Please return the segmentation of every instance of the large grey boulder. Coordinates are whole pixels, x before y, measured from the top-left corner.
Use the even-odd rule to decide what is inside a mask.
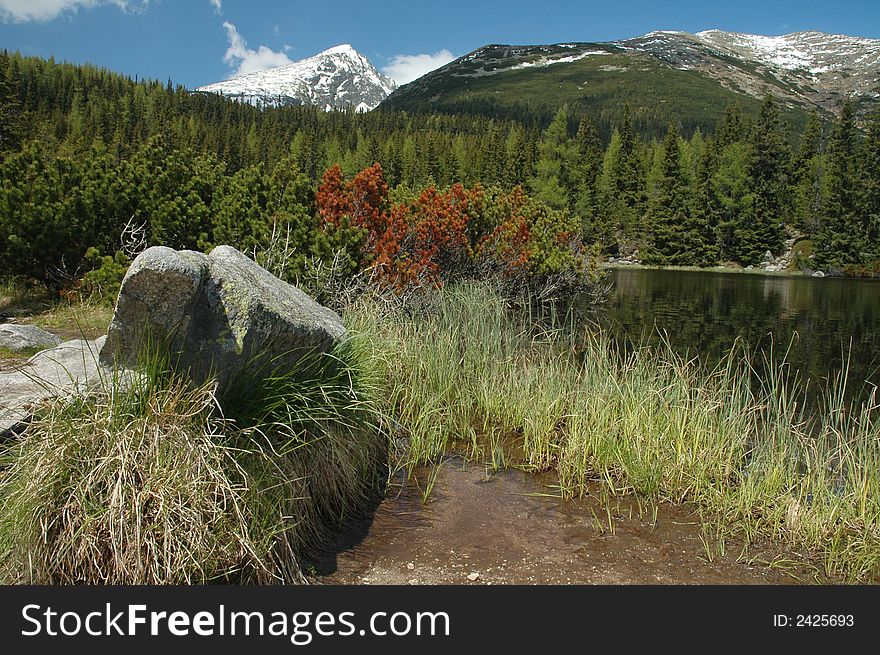
[[[299,289],[278,279],[242,253],[228,246],[218,246],[209,255],[160,247],[150,248],[136,258],[123,281],[107,340],[101,352],[101,362],[133,366],[149,342],[166,344],[177,357],[175,366],[198,380],[215,374],[222,384],[259,362],[281,373],[309,352],[324,352],[332,348],[345,334],[345,327],[336,313],[316,303]]]
[[[109,372],[99,365],[98,354],[105,341],[105,336],[93,341],[77,340],[65,342],[54,348],[37,353],[18,369],[0,374],[0,436],[28,419],[34,405],[53,398],[68,398],[97,387],[109,379]]]
[[[36,326],[30,325],[8,324],[0,324],[0,347],[15,352],[22,352],[30,350],[51,348],[61,343],[61,339],[54,335]]]

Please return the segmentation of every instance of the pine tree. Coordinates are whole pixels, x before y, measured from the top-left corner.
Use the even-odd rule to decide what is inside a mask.
[[[824,184],[825,168],[822,128],[818,113],[814,111],[809,118],[802,136],[799,151],[793,167],[794,196],[793,201],[794,223],[799,229],[811,234],[818,230],[824,207],[823,188]]]
[[[0,158],[4,152],[11,152],[18,149],[22,141],[24,128],[22,111],[13,82],[6,77],[6,73],[9,68],[8,54],[4,51],[0,55]]]
[[[876,111],[869,124],[862,165],[864,197],[865,251],[866,266],[876,275],[880,270],[880,210],[880,111]]]
[[[844,106],[831,136],[828,151],[828,196],[824,214],[825,218],[819,231],[816,256],[816,263],[823,268],[842,269],[849,266],[859,266],[863,263],[862,253],[869,247],[861,195],[864,191],[861,184],[860,165],[861,149],[854,120],[853,107],[848,101]]]
[[[508,134],[505,149],[506,156],[504,182],[510,188],[525,183],[532,173],[529,164],[529,154],[525,130],[520,126],[514,125]]]
[[[569,209],[571,203],[570,182],[571,172],[575,159],[575,151],[568,133],[568,110],[564,105],[556,114],[553,120],[544,132],[542,141],[539,145],[539,154],[535,169],[535,174],[529,181],[529,185],[533,192],[535,198],[545,203],[553,209]]]
[[[488,183],[499,183],[503,181],[505,175],[506,157],[505,147],[506,142],[499,124],[495,121],[492,121],[489,129],[484,133],[480,150],[480,164],[479,168],[481,180]]]
[[[710,186],[705,190],[709,221],[715,218],[719,258],[724,262],[745,262],[746,254],[743,250],[743,231],[749,227],[743,218],[749,215],[753,201],[749,173],[749,162],[751,158],[751,145],[741,142],[735,142],[719,149],[716,143],[712,169],[708,182]]]
[[[716,132],[715,139],[717,147],[719,151],[732,144],[742,140],[743,134],[744,122],[741,109],[738,103],[730,103],[725,108],[721,126]]]
[[[670,122],[662,148],[662,156],[655,194],[648,200],[645,225],[650,234],[650,242],[643,256],[643,262],[654,264],[692,265],[703,261],[704,253],[699,233],[694,224],[689,189],[681,162],[678,125]]]
[[[702,246],[702,255],[696,264],[706,266],[716,264],[721,256],[719,244],[719,233],[720,203],[716,191],[713,176],[718,166],[718,158],[717,147],[714,141],[703,145],[699,153],[693,180],[692,209],[693,223],[698,233]]]
[[[612,138],[603,160],[603,169],[601,189],[602,201],[602,211],[608,226],[607,230],[612,236],[612,242],[604,242],[606,250],[613,253],[617,252],[620,245],[631,247],[637,235],[644,199],[644,184],[641,161],[632,127],[628,105],[624,112],[624,119],[620,128],[612,133]]]
[[[582,236],[585,242],[592,243],[602,240],[602,231],[597,224],[600,211],[599,182],[602,169],[603,153],[602,145],[595,124],[588,116],[584,116],[580,122],[575,141],[577,158],[576,169],[577,176],[576,185],[576,191],[575,214],[581,218],[582,224]]]
[[[230,245],[244,252],[253,254],[267,246],[271,229],[268,208],[270,194],[269,189],[268,176],[262,163],[238,171],[227,180],[213,207],[213,243]]]
[[[752,131],[749,170],[752,200],[743,215],[739,228],[739,251],[740,261],[745,264],[758,264],[766,251],[776,255],[783,249],[785,224],[788,219],[790,202],[789,198],[788,177],[790,154],[778,108],[772,97],[768,95],[763,102],[757,122]]]

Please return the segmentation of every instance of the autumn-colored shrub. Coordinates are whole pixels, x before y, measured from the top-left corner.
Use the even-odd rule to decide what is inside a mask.
[[[566,211],[555,210],[528,196],[521,186],[509,191],[477,185],[469,189],[457,183],[444,190],[432,185],[417,193],[397,194],[398,202],[391,201],[381,166],[377,163],[346,181],[338,164],[332,167],[324,175],[316,196],[319,215],[323,229],[355,250],[360,270],[369,270],[374,280],[384,287],[399,292],[422,286],[440,287],[451,279],[479,274],[517,280],[521,285],[559,275],[582,276],[592,269],[588,264],[589,257],[583,246],[577,221]]]

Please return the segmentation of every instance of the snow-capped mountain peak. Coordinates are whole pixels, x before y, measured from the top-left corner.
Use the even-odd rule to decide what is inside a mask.
[[[342,54],[356,57],[361,56],[351,44],[340,44],[324,51],[317,56],[324,55]]]
[[[397,87],[394,81],[380,73],[367,58],[349,44],[342,44],[326,50],[312,57],[275,68],[243,75],[221,82],[197,88],[199,92],[218,93],[231,98],[261,106],[316,105],[326,110],[352,108],[358,111],[370,111]]]

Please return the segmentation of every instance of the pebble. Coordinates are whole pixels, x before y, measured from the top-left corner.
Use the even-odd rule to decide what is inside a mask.
[[[467,579],[472,582],[479,580],[480,574],[476,572],[473,572],[467,576]]]

